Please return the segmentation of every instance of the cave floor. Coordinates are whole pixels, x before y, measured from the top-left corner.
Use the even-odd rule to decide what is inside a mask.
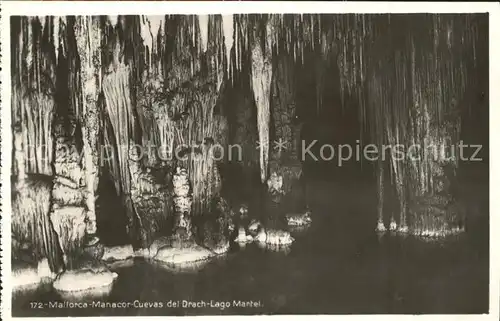
[[[35,291],[17,294],[13,299],[13,316],[177,315],[258,314],[407,314],[448,314],[487,313],[488,309],[488,192],[486,184],[472,183],[463,187],[471,213],[468,218],[469,230],[459,237],[439,242],[426,242],[412,238],[387,234],[381,237],[375,233],[376,219],[376,201],[375,184],[366,182],[338,183],[315,182],[308,184],[308,199],[313,215],[313,222],[309,230],[293,235],[296,239],[289,253],[266,251],[251,243],[241,250],[235,243],[226,257],[211,262],[196,273],[174,273],[139,259],[131,266],[115,268],[119,276],[106,302],[161,302],[164,308],[105,308],[31,309],[30,302],[52,302],[62,300],[55,292],[47,288],[40,288]],[[234,301],[250,301],[260,301],[260,307],[237,307]],[[183,300],[197,303],[205,300],[206,307],[182,308]],[[182,307],[172,307],[178,301]]]

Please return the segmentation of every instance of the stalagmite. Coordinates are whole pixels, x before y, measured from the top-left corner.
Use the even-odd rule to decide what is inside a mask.
[[[383,217],[384,201],[384,163],[380,160],[377,165],[376,173],[377,177],[378,191],[377,189],[378,194],[378,198],[377,217],[378,218],[377,223],[376,231],[380,233],[381,232],[385,232],[386,230]]]
[[[26,176],[26,171],[25,156],[23,150],[23,143],[22,130],[19,125],[14,128],[14,153],[15,167],[17,178],[16,184],[18,189],[21,188],[24,183]]]
[[[191,190],[187,173],[187,171],[178,167],[175,174],[173,178],[174,198],[174,204],[176,216],[176,222],[175,226],[176,230],[175,232],[181,235],[181,234],[187,238],[191,238],[192,234],[191,223],[192,201]]]

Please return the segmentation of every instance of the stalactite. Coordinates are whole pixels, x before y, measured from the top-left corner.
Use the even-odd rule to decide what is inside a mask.
[[[252,43],[252,88],[257,108],[257,122],[259,137],[260,161],[261,170],[260,171],[262,183],[266,181],[268,172],[269,150],[270,101],[270,94],[272,75],[272,53],[269,47],[264,53],[262,50],[262,45],[259,40],[259,38]]]
[[[61,265],[58,238],[52,226],[49,216],[51,200],[51,194],[52,186],[51,177],[45,175],[33,174],[26,177],[22,186],[13,186],[12,201],[12,237],[17,242],[13,242],[13,254],[20,249],[15,246],[16,243],[23,244],[27,244],[30,249],[34,259],[38,261],[44,258],[48,259],[51,270],[56,273],[60,271]]]
[[[225,48],[225,54],[227,66],[227,74],[230,75],[231,57],[231,51],[233,47],[234,40],[233,36],[234,32],[234,19],[233,15],[224,15],[223,17],[222,15],[223,27],[224,38]]]
[[[145,61],[145,65],[150,65],[151,63],[152,58],[153,42],[153,35],[152,35],[148,17],[144,16],[141,16],[140,33],[143,40],[143,44],[147,54],[148,52],[150,56],[144,56]]]
[[[173,134],[168,129],[171,125],[167,111],[163,109],[164,105],[155,101],[156,97],[164,94],[163,86],[164,82],[163,73],[163,65],[162,61],[165,41],[165,18],[161,16],[147,17],[142,15],[141,20],[141,35],[144,46],[144,58],[149,53],[149,60],[145,66],[141,79],[141,84],[136,95],[136,106],[138,113],[139,124],[142,132],[142,141],[145,146],[158,143],[163,147],[174,144],[171,135],[168,138],[166,134]],[[146,161],[140,161],[150,166],[156,165],[158,161],[157,152],[149,154],[145,157]]]
[[[27,75],[27,84],[31,86],[33,81],[32,78],[31,71],[33,67],[33,46],[34,42],[33,37],[32,23],[35,19],[32,17],[27,17],[26,20],[26,24],[22,26],[24,30],[25,27],[27,32],[26,39],[27,40],[23,43],[26,45],[26,56],[25,56]]]
[[[208,43],[209,23],[209,16],[207,15],[199,15],[198,18],[200,33],[202,46],[201,47],[203,52],[206,52],[208,47]]]
[[[238,73],[241,69],[241,40],[240,33],[241,31],[239,21],[239,16],[235,16],[234,19],[235,26],[234,37],[234,43],[235,51],[234,49],[235,55],[234,54],[235,59],[235,68]]]
[[[32,173],[36,173],[52,175],[52,168],[51,166],[53,158],[52,147],[52,137],[51,132],[53,115],[55,103],[52,97],[49,97],[42,93],[37,93],[33,92],[27,95],[21,101],[24,122],[22,126],[25,138],[24,143],[25,155],[26,153],[28,161],[27,168],[27,172]]]
[[[164,16],[164,18],[161,25],[160,26],[160,30],[158,34],[159,40],[158,57],[157,61],[158,65],[158,73],[163,76],[164,69],[164,65],[165,61],[164,60],[166,44],[166,37],[167,33],[166,26],[167,26],[166,22],[166,18]]]
[[[59,49],[60,41],[59,35],[60,33],[60,26],[59,28],[60,22],[60,17],[56,16],[55,16],[51,19],[53,19],[53,42],[55,50],[56,64],[58,60]]]
[[[21,123],[21,129],[23,140],[23,147],[27,161],[25,170],[29,173],[52,174],[51,164],[52,160],[52,140],[51,129],[54,110],[55,72],[54,63],[52,59],[53,47],[43,47],[39,44],[51,39],[52,33],[44,34],[42,30],[43,26],[37,18],[28,17],[20,19],[20,33],[17,46],[17,55],[13,57],[19,68],[17,77],[13,82],[13,121]]]
[[[245,57],[245,53],[248,52],[249,48],[249,33],[248,20],[248,16],[244,15],[240,15],[239,18],[239,24],[238,24],[241,36],[239,40],[240,44],[240,52],[239,56],[240,68],[239,68],[241,71]]]
[[[117,157],[119,169],[122,195],[127,203],[130,197],[131,189],[130,173],[128,166],[128,154],[130,141],[134,141],[132,133],[135,125],[133,115],[133,107],[130,98],[130,87],[129,83],[130,73],[130,68],[122,63],[114,66],[103,78],[102,87],[106,103],[106,108],[112,126],[117,149]],[[127,211],[129,232],[132,233],[136,227],[136,222],[139,221],[138,226],[140,229],[140,217],[137,216],[133,207],[128,203]]]
[[[156,62],[161,61],[156,57],[158,54],[158,37],[161,33],[162,27],[164,24],[164,20],[162,16],[141,16],[141,27],[140,32],[143,42],[144,47],[149,54],[149,56],[146,63],[149,67],[150,72],[155,72],[159,69]],[[152,62],[155,61],[155,63]]]
[[[109,15],[111,16],[107,16],[109,22],[111,26],[115,27],[118,23],[119,19],[118,21],[118,16],[114,15]]]
[[[368,120],[372,123],[373,135],[381,144],[385,141],[392,145],[399,144],[406,146],[437,146],[435,151],[427,149],[418,152],[416,161],[399,161],[391,160],[391,170],[400,205],[400,230],[405,231],[407,222],[411,233],[428,236],[439,236],[460,231],[463,227],[463,215],[457,207],[453,195],[446,187],[453,179],[458,163],[457,158],[450,158],[441,151],[457,145],[460,132],[458,102],[463,99],[464,87],[473,88],[472,84],[465,86],[456,84],[470,81],[466,75],[474,65],[466,62],[474,49],[472,45],[453,40],[460,39],[467,30],[461,29],[454,23],[454,30],[449,29],[455,18],[430,16],[427,21],[431,22],[431,27],[424,33],[411,29],[403,36],[410,41],[402,42],[401,47],[391,52],[378,49],[385,57],[372,57],[384,62],[371,69],[373,79],[369,81],[370,90],[368,95],[371,101]],[[364,58],[375,52],[375,47],[365,49]],[[413,186],[408,191],[402,188],[403,184]],[[390,22],[396,24],[402,22],[395,18]],[[394,27],[395,37],[402,37]],[[409,93],[405,95],[397,95],[401,92]],[[416,22],[424,18],[414,18]],[[388,65],[387,61],[393,61],[392,65]],[[394,43],[386,46],[393,48]],[[390,92],[385,88],[394,88]],[[385,43],[381,37],[380,43]]]

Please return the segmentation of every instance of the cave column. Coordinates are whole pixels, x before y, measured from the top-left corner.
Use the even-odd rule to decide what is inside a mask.
[[[135,127],[135,123],[133,115],[133,107],[130,95],[130,67],[125,65],[123,61],[115,59],[112,65],[108,66],[107,72],[103,78],[102,88],[106,109],[113,132],[114,139],[116,146],[116,153],[109,165],[112,173],[119,182],[120,194],[124,204],[127,217],[126,229],[132,243],[135,247],[144,240],[144,232],[140,215],[136,212],[136,205],[133,199],[133,191],[132,184],[135,184],[134,190],[140,191],[142,186],[138,181],[132,182],[132,176],[140,173],[140,166],[131,166],[130,157],[137,157],[137,155],[131,155],[131,151],[136,152],[132,132]],[[115,48],[115,53],[120,50],[117,45]],[[141,159],[135,159],[134,163],[139,163]],[[109,145],[111,140],[109,136],[107,139]]]
[[[296,121],[296,107],[294,93],[294,59],[286,55],[279,56],[276,62],[277,66],[273,69],[273,37],[275,33],[273,20],[269,19],[266,25],[264,44],[260,43],[261,37],[255,37],[252,46],[252,86],[257,109],[257,123],[259,139],[261,178],[262,182],[267,184],[267,188],[270,199],[271,213],[279,213],[299,210],[299,207],[304,205],[304,191],[300,181],[302,173],[302,166],[299,158],[301,123]],[[271,125],[275,131],[271,141],[270,132]],[[274,118],[271,124],[271,113]],[[290,205],[289,209],[284,207]]]
[[[266,46],[263,51],[259,36],[253,42],[251,51],[252,59],[251,63],[252,83],[252,88],[257,109],[257,124],[259,141],[258,144],[259,149],[260,173],[261,180],[264,184],[268,176],[269,150],[270,138],[270,95],[273,69],[272,62],[272,49],[270,46],[271,35],[269,33],[266,38]]]
[[[84,163],[86,187],[86,195],[85,202],[87,209],[87,225],[86,230],[87,234],[92,235],[96,233],[96,213],[95,206],[97,195],[96,195],[99,177],[98,174],[99,169],[98,162],[99,157],[98,148],[99,120],[99,112],[97,102],[98,96],[101,91],[101,35],[100,22],[98,17],[78,17],[75,27],[75,33],[81,65],[81,77],[83,101],[82,112],[80,118],[82,125]]]
[[[224,62],[224,42],[222,17],[209,16],[208,20],[200,18],[198,22],[199,33],[196,28],[188,27],[192,35],[192,39],[199,39],[185,45],[196,46],[200,43],[207,43],[193,53],[185,52],[177,53],[177,57],[174,61],[174,65],[167,78],[176,80],[169,89],[175,95],[168,107],[172,116],[169,120],[178,137],[174,147],[176,152],[179,151],[177,162],[177,166],[186,170],[191,187],[192,199],[191,215],[203,215],[210,211],[213,199],[219,196],[221,178],[217,167],[220,160],[213,154],[215,145],[224,146],[227,142],[227,121],[221,110],[216,109],[222,86],[225,80],[225,74],[228,62]],[[188,91],[181,87],[183,83],[192,83]],[[187,18],[181,23],[189,23],[189,27],[193,25]],[[205,39],[207,27],[209,37]]]
[[[144,18],[141,31],[145,47],[150,54],[150,65],[146,62],[138,97],[138,104],[140,109],[139,124],[143,132],[151,131],[145,139],[158,145],[158,165],[167,169],[169,179],[173,186],[173,211],[175,216],[173,230],[178,240],[187,241],[194,241],[191,219],[198,215],[203,215],[210,211],[213,199],[219,196],[221,179],[217,166],[219,159],[215,159],[212,147],[216,145],[225,146],[227,138],[227,121],[222,112],[216,109],[218,99],[228,65],[224,63],[224,39],[222,32],[222,22],[218,16],[201,17],[178,16],[168,17],[165,24]],[[175,40],[171,52],[161,50],[156,46],[158,38],[161,43]],[[173,21],[177,27],[166,29]],[[168,63],[168,68],[160,68],[164,63]],[[156,160],[149,160],[151,166]],[[147,224],[147,217],[142,223]],[[144,216],[151,217],[150,213]],[[225,25],[230,25],[228,20]]]
[[[431,108],[426,104],[417,105],[419,112],[414,115],[413,122],[422,144],[425,148],[410,159],[407,168],[409,184],[410,188],[408,192],[408,216],[401,219],[406,219],[410,231],[416,235],[434,237],[444,236],[464,231],[465,212],[457,201],[454,191],[457,183],[456,176],[459,158],[457,147],[459,142],[460,120],[455,105],[452,101],[450,111],[443,117],[438,116],[439,108]]]
[[[302,123],[297,114],[297,109],[295,93],[295,82],[294,73],[295,63],[291,56],[281,56],[277,62],[277,66],[273,76],[272,87],[272,93],[271,112],[273,116],[273,123],[274,135],[270,159],[270,177],[268,181],[268,192],[278,200],[283,199],[281,206],[281,211],[290,212],[300,212],[305,210],[305,192],[302,177],[302,163],[300,157]]]

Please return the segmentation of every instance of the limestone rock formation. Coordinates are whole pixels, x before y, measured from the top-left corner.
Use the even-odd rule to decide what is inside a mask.
[[[114,282],[117,278],[119,274],[109,271],[105,266],[76,270],[66,271],[60,274],[56,279],[53,284],[54,289],[64,298],[68,300],[76,300],[84,298],[95,297],[101,298],[110,292]]]
[[[145,249],[149,246],[156,238],[167,232],[167,221],[173,210],[172,207],[171,193],[167,188],[168,182],[168,177],[165,170],[147,167],[143,167],[143,159],[139,157],[137,149],[131,144],[130,145],[128,161],[131,180],[131,198],[138,215],[141,219],[143,234],[146,239],[142,240]]]

